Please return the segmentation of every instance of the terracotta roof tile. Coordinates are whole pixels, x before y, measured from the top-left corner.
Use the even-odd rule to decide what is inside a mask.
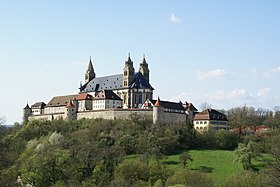
[[[75,107],[71,100],[69,100],[69,101],[65,107],[66,108],[75,108]]]
[[[84,94],[80,94],[76,97],[73,99],[80,100],[92,100],[92,98],[93,96],[89,94],[83,93]]]

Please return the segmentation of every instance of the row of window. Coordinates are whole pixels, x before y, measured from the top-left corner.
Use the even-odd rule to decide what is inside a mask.
[[[196,124],[207,124],[207,121],[196,121]]]
[[[228,123],[224,121],[210,121],[210,124],[222,125],[226,125]],[[196,121],[195,124],[208,124],[207,121]]]

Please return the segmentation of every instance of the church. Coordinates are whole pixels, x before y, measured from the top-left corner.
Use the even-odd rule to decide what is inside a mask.
[[[85,75],[85,84],[80,86],[80,93],[87,93],[93,95],[102,90],[111,90],[121,98],[123,102],[123,108],[140,108],[147,99],[153,99],[153,92],[154,88],[151,86],[149,77],[150,73],[146,60],[144,55],[138,72],[136,72],[129,53],[127,61],[125,61],[124,68],[122,73],[109,76],[97,77],[92,63],[91,57]]]

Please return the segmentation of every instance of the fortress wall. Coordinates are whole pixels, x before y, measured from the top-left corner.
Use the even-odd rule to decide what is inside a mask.
[[[114,110],[103,110],[97,111],[79,112],[77,114],[77,119],[88,118],[94,118],[113,119],[127,119],[131,117],[129,116],[135,113],[138,115],[139,115],[146,119],[152,119],[152,110],[138,110],[140,109],[132,110],[128,109],[126,110],[124,109],[120,110],[116,110],[112,109]]]
[[[54,114],[50,115],[52,114],[38,115],[33,115],[28,117],[29,120],[50,120],[50,121],[54,119],[59,119],[64,118],[64,113],[60,113],[58,114]]]
[[[171,123],[185,123],[186,121],[187,115],[183,113],[178,113],[164,112],[162,115],[158,116],[160,120],[161,123],[166,123],[164,124]]]

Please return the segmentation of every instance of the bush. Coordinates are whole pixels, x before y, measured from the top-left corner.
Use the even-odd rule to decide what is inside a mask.
[[[261,175],[251,172],[245,172],[237,174],[229,177],[226,181],[224,185],[224,186],[231,187],[264,187],[268,186],[264,184],[265,180],[264,180],[265,178]]]
[[[203,187],[211,187],[213,186],[213,182],[212,181],[207,175],[196,171],[194,172],[189,170],[183,169],[179,170],[177,170],[174,174],[174,175],[168,178],[166,184],[167,186],[182,185],[186,186]]]

